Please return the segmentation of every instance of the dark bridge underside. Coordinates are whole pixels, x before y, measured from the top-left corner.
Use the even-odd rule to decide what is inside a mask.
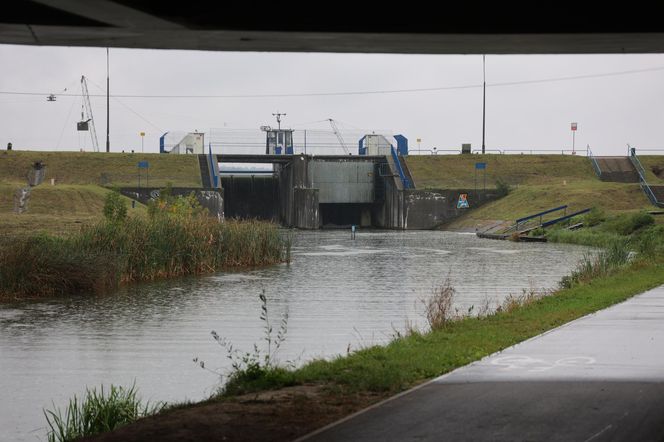
[[[623,4],[595,6],[590,15],[582,3],[573,6],[554,2],[533,4],[497,3],[487,5],[470,2],[445,3],[435,7],[430,3],[398,3],[393,7],[381,5],[366,12],[355,2],[337,2],[317,8],[305,8],[297,3],[258,7],[252,2],[235,2],[231,8],[226,2],[191,0],[185,4],[153,0],[31,0],[11,0],[5,3],[0,21],[0,43],[10,44],[245,51],[477,54],[592,53],[664,53],[664,29],[661,7]]]

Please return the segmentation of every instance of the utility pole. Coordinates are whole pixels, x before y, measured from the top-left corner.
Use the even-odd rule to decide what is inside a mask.
[[[109,96],[110,98],[109,91],[110,84],[109,65],[109,49],[107,46],[107,120],[106,143],[106,153],[110,152],[110,107]]]
[[[486,82],[485,59],[485,54],[483,54],[483,117],[482,140],[482,154],[485,154],[485,115],[486,95]]]
[[[277,112],[279,113],[274,113],[271,115],[276,116],[276,117],[278,124],[278,128],[280,131],[280,126],[281,116],[285,116],[288,114],[284,113],[281,113]]]

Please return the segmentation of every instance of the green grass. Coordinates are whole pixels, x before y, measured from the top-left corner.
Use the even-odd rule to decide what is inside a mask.
[[[98,393],[96,389],[87,389],[84,397],[80,401],[75,395],[70,401],[64,412],[60,409],[50,410],[43,410],[50,429],[47,436],[49,442],[66,442],[73,441],[81,437],[90,436],[110,431],[135,421],[140,418],[155,414],[162,410],[165,404],[161,403],[152,404],[148,403],[144,404],[137,396],[137,391],[134,386],[128,389],[111,385],[109,390],[105,391],[103,385]]]
[[[488,155],[443,155],[427,156],[409,155],[406,160],[418,188],[425,189],[465,188],[474,189],[475,183],[475,162],[486,162],[486,183],[488,188],[495,187],[496,180],[500,179],[511,185],[562,185],[565,180],[569,186],[577,181],[598,180],[587,158],[578,156],[564,155]],[[478,188],[483,188],[484,171],[477,171],[477,178]]]
[[[664,155],[643,155],[645,156],[638,155],[638,159],[641,163],[646,173],[645,177],[647,181],[650,185],[664,185],[664,174],[662,179],[653,173],[653,167],[657,167],[662,170],[664,170]],[[638,154],[638,148],[636,153]]]
[[[22,236],[41,232],[59,235],[63,235],[79,231],[82,226],[96,223],[102,219],[102,211],[106,195],[111,191],[95,185],[57,185],[43,184],[32,189],[27,211],[21,214],[14,213],[14,203],[13,198],[14,192],[21,186],[4,183],[0,183],[0,237],[13,236]],[[135,208],[131,208],[130,199],[122,197],[128,204],[130,213],[137,215],[145,215],[147,211],[144,205],[137,203]]]
[[[147,160],[150,165],[150,186],[164,187],[170,182],[175,187],[201,187],[201,181],[197,158],[191,155],[98,153],[17,151],[0,151],[0,236],[17,235],[39,232],[46,232],[59,235],[78,231],[82,225],[94,223],[100,220],[105,197],[109,190],[103,186],[137,186],[137,162]],[[33,189],[28,205],[28,211],[20,215],[14,214],[14,194],[16,190],[27,185],[27,174],[34,161],[43,161],[46,166],[46,174],[44,182]],[[130,209],[136,214],[145,213],[145,206],[137,204],[135,209]],[[55,178],[55,185],[51,186],[51,178]]]
[[[122,153],[97,153],[28,151],[0,151],[0,183],[25,185],[28,172],[33,162],[42,160],[46,167],[44,184],[49,184],[53,177],[56,181],[56,186],[62,184],[84,184],[130,186],[137,186],[137,162],[142,161],[149,161],[150,185],[161,187],[170,182],[176,187],[201,187],[201,180],[197,157],[193,155],[185,155]]]
[[[442,155],[438,156],[408,156],[407,161],[418,188],[449,188],[473,190],[475,185],[474,163],[487,162],[487,188],[494,188],[498,179],[512,185],[512,190],[508,196],[484,205],[468,213],[444,227],[450,229],[467,229],[488,224],[493,221],[513,222],[515,219],[565,204],[569,205],[568,212],[598,206],[609,212],[636,211],[653,208],[638,184],[613,183],[600,181],[595,174],[588,159],[584,157],[567,155]],[[480,170],[478,176],[478,187],[482,188],[483,176]]]

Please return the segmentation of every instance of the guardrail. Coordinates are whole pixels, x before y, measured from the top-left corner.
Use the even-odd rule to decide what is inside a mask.
[[[561,206],[537,213],[536,214],[517,219],[516,222],[517,225],[523,222],[534,218],[541,217],[546,214],[566,209],[569,205],[563,205]],[[541,223],[541,218],[540,220],[540,225]]]
[[[587,157],[591,159],[591,163],[596,174],[600,179],[601,177],[601,170],[599,166],[597,161],[593,155],[591,150],[590,147],[587,147]]]
[[[562,217],[547,221],[541,224],[541,227],[547,227],[554,224],[570,219],[574,217],[588,212],[592,209],[588,208],[585,208],[587,209],[584,209]]]
[[[407,189],[412,187],[408,178],[406,177],[402,167],[396,151],[394,147],[391,147],[391,153],[398,173],[402,181],[404,189]]]
[[[540,155],[548,154],[577,155],[581,151],[566,149],[502,149],[496,148],[494,149],[485,149],[485,153],[491,153],[504,155],[507,154],[530,154],[535,155],[542,154]],[[422,152],[431,155],[436,155],[446,153],[460,154],[463,152],[459,149],[415,149],[409,148],[409,154],[416,154]],[[482,154],[482,149],[474,149],[470,152],[473,154]]]
[[[629,154],[629,158],[631,162],[634,166],[639,176],[639,184],[641,188],[649,199],[653,205],[660,207],[664,207],[664,202],[659,201],[649,185],[645,177],[645,170],[637,156]]]

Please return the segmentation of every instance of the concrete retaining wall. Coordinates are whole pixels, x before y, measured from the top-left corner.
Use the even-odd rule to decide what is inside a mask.
[[[456,190],[416,190],[410,189],[404,191],[404,222],[402,228],[410,230],[425,229],[433,229],[454,219],[488,202],[500,197],[494,190],[480,191],[468,191],[464,189]],[[466,194],[469,208],[456,208],[460,194]]]
[[[224,218],[224,198],[222,190],[204,190],[197,188],[172,188],[172,194],[176,196],[186,196],[193,192],[199,202],[203,207],[207,208],[211,215],[220,218]],[[119,189],[121,194],[147,205],[150,201],[158,198],[160,193],[161,188],[147,188],[128,187]]]

